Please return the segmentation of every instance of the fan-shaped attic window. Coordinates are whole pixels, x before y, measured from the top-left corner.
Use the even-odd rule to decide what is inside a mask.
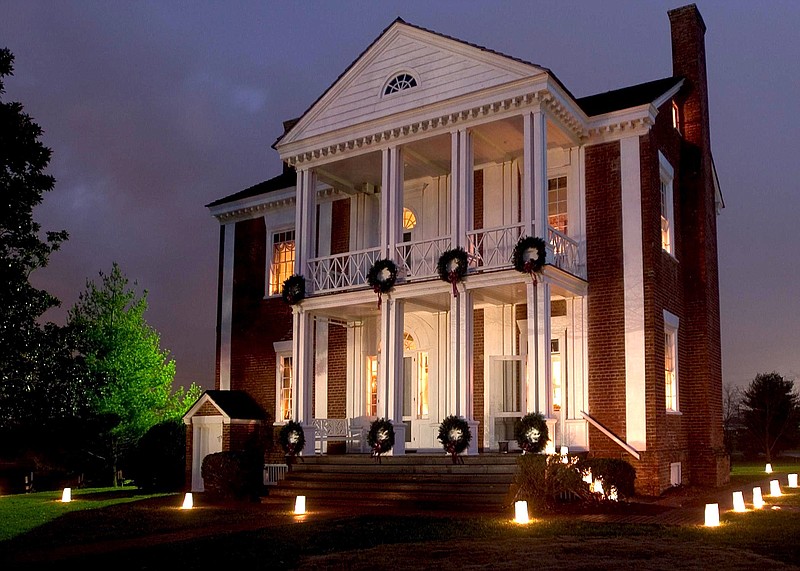
[[[383,95],[388,95],[418,86],[417,81],[410,73],[400,73],[391,79],[386,85],[383,92]]]

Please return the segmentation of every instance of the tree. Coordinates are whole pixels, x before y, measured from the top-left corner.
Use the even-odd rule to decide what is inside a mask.
[[[186,391],[182,386],[173,392],[175,363],[169,356],[169,352],[160,348],[160,336],[145,320],[144,315],[148,306],[146,289],[140,296],[129,284],[118,264],[114,263],[109,274],[100,273],[100,285],[90,281],[69,313],[69,325],[80,332],[80,349],[97,384],[93,407],[97,416],[117,419],[103,439],[104,449],[95,449],[95,454],[105,460],[108,476],[116,476],[121,468],[125,455],[150,428],[163,421],[179,419],[199,396],[202,391],[194,384]]]
[[[737,449],[739,434],[741,430],[741,413],[742,391],[741,387],[726,383],[723,387],[723,427],[725,448],[728,455],[732,455]]]
[[[766,454],[766,461],[770,462],[783,451],[796,444],[800,435],[798,424],[800,420],[800,397],[794,390],[794,381],[785,379],[776,372],[757,374],[742,395],[742,419],[744,426],[746,443],[749,449]]]
[[[39,426],[54,413],[59,419],[70,413],[71,399],[62,400],[54,389],[82,377],[72,361],[72,353],[66,344],[70,336],[53,325],[41,326],[39,320],[46,310],[60,303],[54,296],[31,285],[29,279],[32,272],[47,265],[50,256],[68,236],[65,231],[47,232],[43,239],[40,235],[41,227],[33,218],[33,209],[42,202],[45,193],[53,190],[55,182],[53,177],[45,173],[52,152],[39,141],[43,131],[24,110],[20,102],[0,102],[0,432],[6,445],[10,434],[24,434],[28,428]],[[4,94],[4,78],[13,74],[13,54],[5,47],[0,52],[0,95]],[[59,366],[66,366],[63,376]]]

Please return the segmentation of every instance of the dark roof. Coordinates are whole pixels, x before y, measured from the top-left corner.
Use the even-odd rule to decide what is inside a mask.
[[[583,97],[575,100],[588,117],[646,104],[652,102],[679,83],[684,78],[678,77],[665,78],[589,96]]]
[[[498,55],[524,64],[538,67],[545,71],[574,99],[573,95],[551,70],[543,66],[487,48],[483,46],[469,42],[419,26],[409,23],[398,16],[394,21],[385,28],[348,66],[337,78],[303,113],[300,117],[284,122],[284,131],[275,141],[272,145],[274,149],[280,141],[296,123],[312,109],[355,64],[371,47],[377,43],[384,34],[396,23],[401,23],[410,27],[476,48],[485,52]]]
[[[249,394],[243,391],[235,390],[207,390],[204,394],[208,396],[223,412],[231,418],[241,420],[263,420],[267,416],[263,410],[252,398]]]
[[[260,195],[266,193],[291,187],[296,185],[297,176],[294,168],[290,167],[285,167],[282,173],[279,175],[233,194],[217,200],[206,205],[206,207],[212,207],[231,202]]]

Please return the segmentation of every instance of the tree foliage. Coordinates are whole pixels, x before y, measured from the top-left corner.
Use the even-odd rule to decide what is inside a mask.
[[[168,352],[160,348],[160,335],[146,321],[144,315],[147,309],[147,290],[139,295],[115,262],[110,273],[100,272],[100,282],[87,281],[86,290],[80,294],[78,301],[69,312],[69,324],[80,334],[79,347],[88,368],[98,383],[92,408],[97,415],[116,418],[116,423],[107,434],[105,451],[97,454],[105,457],[110,473],[115,474],[121,467],[122,458],[150,428],[164,421],[179,419],[200,394],[200,389],[194,384],[187,390],[181,387],[173,391],[175,364]]]
[[[77,395],[85,378],[80,361],[74,360],[70,349],[71,333],[51,324],[43,326],[38,322],[46,310],[59,304],[58,300],[48,292],[33,287],[28,279],[32,272],[47,265],[50,256],[68,236],[65,231],[47,232],[41,237],[41,225],[34,220],[33,211],[43,200],[44,194],[54,189],[55,179],[45,172],[51,157],[51,150],[41,142],[42,128],[25,112],[21,103],[0,101],[0,430],[3,434],[4,451],[11,445],[21,446],[20,435],[33,435],[29,429],[39,427],[51,418],[58,422],[72,415],[81,399]],[[0,52],[0,95],[4,95],[4,78],[13,75],[13,54],[5,47]]]
[[[743,392],[741,402],[741,412],[745,433],[745,445],[752,451],[766,454],[767,463],[775,458],[783,451],[795,445],[800,437],[798,426],[800,419],[800,397],[794,390],[793,380],[788,380],[776,372],[758,374]]]

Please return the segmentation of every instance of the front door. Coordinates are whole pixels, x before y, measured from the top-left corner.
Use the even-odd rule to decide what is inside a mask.
[[[203,459],[209,454],[220,452],[222,451],[222,430],[223,426],[221,417],[194,417],[192,422],[193,432],[192,475],[192,492],[204,492],[204,484],[201,472],[202,464]],[[212,422],[205,422],[208,418]]]
[[[407,351],[404,356],[403,363],[403,421],[407,424],[406,447],[414,449],[419,448],[428,439],[422,440],[428,435],[424,433],[430,423],[429,416],[429,357],[426,351]]]

